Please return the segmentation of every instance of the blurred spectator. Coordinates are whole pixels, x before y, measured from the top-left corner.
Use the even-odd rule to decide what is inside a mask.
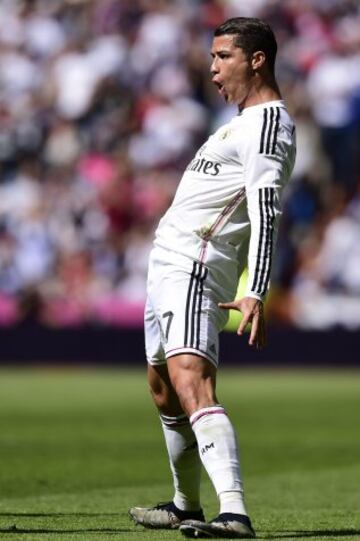
[[[308,81],[308,90],[311,102],[314,119],[320,127],[324,148],[331,166],[331,174],[333,179],[344,186],[349,193],[353,194],[358,180],[355,165],[356,150],[359,150],[356,135],[357,128],[353,110],[351,97],[360,86],[360,54],[359,43],[355,48],[355,43],[344,41],[339,36],[339,41],[334,45],[333,50],[324,55],[311,70]],[[360,35],[357,40],[360,44]]]
[[[279,44],[278,78],[291,111],[297,121],[298,155],[293,182],[287,193],[269,308],[274,321],[304,327],[324,327],[336,324],[352,328],[360,326],[359,250],[360,106],[360,8],[357,0],[262,0],[238,2],[231,0],[18,0],[0,0],[0,326],[35,321],[52,326],[95,325],[141,325],[144,300],[147,260],[154,228],[173,196],[182,170],[206,134],[233,114],[212,88],[209,75],[209,48],[214,27],[230,16],[258,16],[267,19],[275,29]]]
[[[308,242],[299,253],[300,263],[292,293],[292,306],[290,310],[290,316],[293,322],[301,328],[316,328],[323,329],[334,326],[343,326],[351,330],[360,327],[360,275],[358,271],[360,263],[360,249],[358,241],[360,233],[359,197],[349,205],[344,207],[340,204],[324,228],[320,237],[313,239],[312,246]]]

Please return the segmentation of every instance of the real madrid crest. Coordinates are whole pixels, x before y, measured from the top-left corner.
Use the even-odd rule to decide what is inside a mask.
[[[220,136],[220,139],[223,140],[227,138],[231,133],[233,130],[230,128],[226,129]]]

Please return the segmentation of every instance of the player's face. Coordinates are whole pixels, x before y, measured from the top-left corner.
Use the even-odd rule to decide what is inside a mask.
[[[211,67],[212,82],[217,86],[220,93],[228,103],[236,104],[240,106],[244,106],[253,84],[253,71],[249,61],[242,49],[234,45],[234,35],[223,35],[214,38],[211,53],[213,59]]]

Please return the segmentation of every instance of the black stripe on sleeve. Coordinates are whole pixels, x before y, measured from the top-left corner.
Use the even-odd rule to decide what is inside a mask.
[[[274,109],[272,106],[270,109],[270,123],[267,135],[266,154],[270,154],[271,138],[273,129],[274,115]]]
[[[263,112],[263,122],[261,135],[260,148],[260,154],[264,152],[264,146],[265,136],[267,124],[267,109],[265,108]]]
[[[275,154],[280,120],[280,107],[269,107],[264,109],[263,114],[263,122],[261,134],[260,145],[260,154],[273,155]]]
[[[259,189],[260,230],[256,263],[254,278],[251,289],[251,291],[260,295],[265,295],[268,288],[271,270],[274,232],[275,214],[274,200],[275,196],[275,189],[270,187]]]
[[[261,295],[265,295],[268,289],[271,271],[274,236],[275,211],[274,204],[274,197],[275,191],[272,187],[267,189],[270,191],[269,210],[269,222],[270,220],[269,229],[269,237],[268,250],[266,256],[267,266],[267,270],[264,278],[263,285],[261,292]]]
[[[256,292],[261,295],[264,295],[267,289],[268,281],[268,277],[270,273],[272,249],[274,214],[273,202],[274,202],[274,188],[264,188],[265,192],[264,210],[265,212],[265,240],[263,258],[261,265],[261,271],[258,285]]]
[[[280,108],[278,107],[276,107],[276,114],[275,125],[274,134],[271,152],[273,154],[275,154],[277,139],[278,132],[279,128]]]
[[[253,291],[257,290],[256,289],[261,261],[262,248],[264,233],[264,224],[263,201],[263,189],[259,189],[259,200],[260,222],[260,229],[258,247],[257,257],[256,262],[255,273],[253,283],[251,289]]]

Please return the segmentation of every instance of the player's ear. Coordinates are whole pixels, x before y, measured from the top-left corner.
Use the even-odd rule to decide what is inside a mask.
[[[251,61],[251,67],[254,72],[258,70],[264,65],[266,60],[266,56],[264,52],[262,51],[257,51],[252,54]]]

